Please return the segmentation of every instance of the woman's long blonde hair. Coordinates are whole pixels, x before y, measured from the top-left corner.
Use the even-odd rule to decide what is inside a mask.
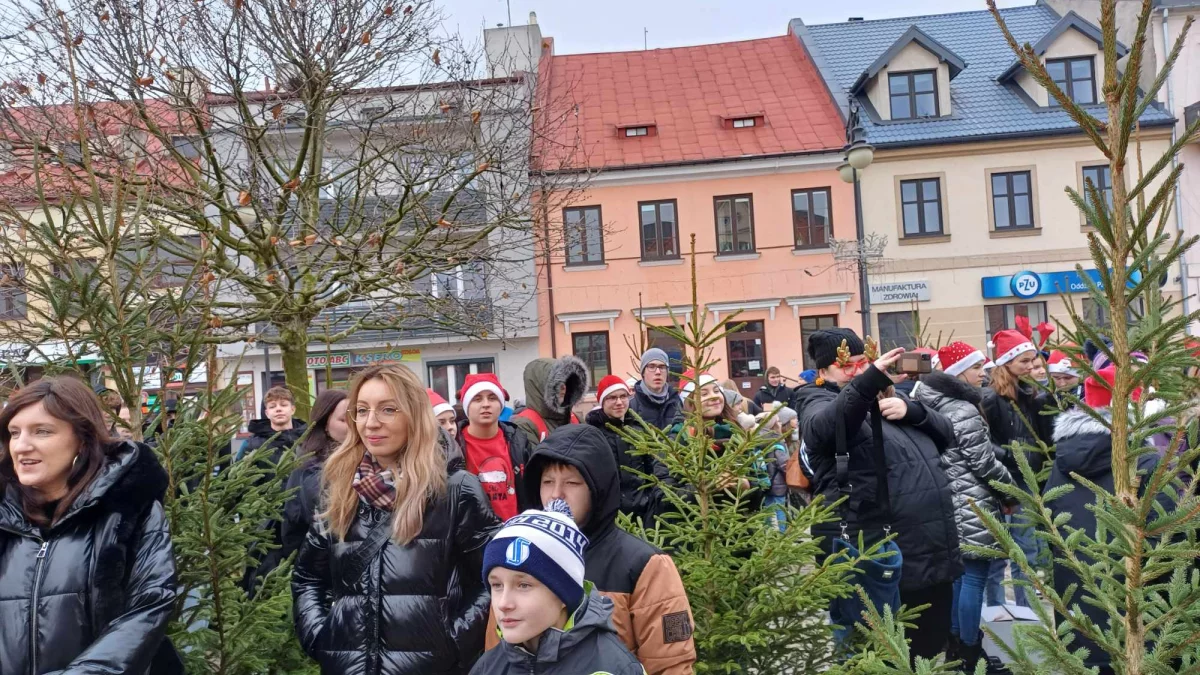
[[[992,369],[991,377],[989,386],[1004,398],[1015,401],[1017,396],[1017,387],[1019,379],[1008,370],[1007,363]]]
[[[397,365],[382,365],[366,369],[355,378],[349,392],[348,412],[356,410],[359,392],[365,383],[372,380],[381,380],[389,387],[398,403],[399,413],[407,428],[407,443],[400,453],[395,481],[396,497],[392,527],[392,539],[401,546],[410,543],[422,530],[425,507],[430,500],[444,494],[447,486],[447,473],[445,456],[438,443],[438,427],[424,386],[408,368]],[[319,516],[339,541],[344,539],[357,514],[360,497],[351,485],[366,450],[355,423],[350,423],[347,438],[329,457],[322,472],[322,492],[325,497],[326,508]]]

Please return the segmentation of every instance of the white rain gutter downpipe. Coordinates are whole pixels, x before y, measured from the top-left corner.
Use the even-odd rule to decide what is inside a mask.
[[[1190,315],[1190,296],[1191,282],[1189,277],[1186,257],[1186,253],[1178,259],[1181,278],[1182,306],[1185,316]],[[1171,44],[1169,38],[1169,7],[1162,7],[1162,25],[1163,53],[1164,57],[1171,52]],[[1177,180],[1174,190],[1174,202],[1176,226],[1180,234],[1184,233],[1180,188]],[[1175,110],[1172,82],[1173,72],[1167,74],[1166,83],[1167,106],[1170,113],[1174,116]],[[1178,121],[1172,127],[1172,146],[1178,141]],[[1177,155],[1173,154],[1171,158],[1172,169],[1174,170],[1178,163]],[[1184,328],[1187,333],[1191,334],[1191,322]]]

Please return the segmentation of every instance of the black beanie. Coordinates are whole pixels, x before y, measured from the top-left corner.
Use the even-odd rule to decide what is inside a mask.
[[[810,334],[807,347],[808,353],[815,363],[817,369],[827,368],[836,361],[838,349],[845,340],[851,356],[863,355],[865,351],[865,346],[861,338],[852,330],[848,328],[836,327],[816,331]]]

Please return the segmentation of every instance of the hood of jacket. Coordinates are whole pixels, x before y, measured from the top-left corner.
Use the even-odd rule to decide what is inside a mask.
[[[292,428],[281,432],[276,432],[272,427],[269,419],[253,419],[248,425],[248,431],[253,435],[265,439],[269,439],[278,435],[279,439],[290,444],[300,439],[305,430],[305,422],[297,418],[293,418],[292,423]]]
[[[967,402],[975,406],[981,405],[983,394],[982,387],[973,387],[955,377],[938,370],[921,376],[921,386],[917,391],[917,399],[936,401],[931,395],[932,394]]]
[[[537,663],[556,663],[568,660],[575,647],[591,637],[594,632],[607,632],[616,634],[610,623],[613,606],[612,601],[596,592],[592,583],[585,581],[584,598],[580,606],[569,619],[566,627],[562,630],[551,628],[543,633],[539,642],[536,658]],[[531,655],[522,648],[506,644],[506,650],[510,663],[527,664]]]
[[[77,498],[63,517],[62,522],[82,511],[100,504],[108,511],[139,512],[154,501],[160,501],[164,498],[168,484],[168,475],[149,446],[128,441],[123,441],[110,446],[106,463],[89,486]],[[5,488],[3,497],[0,501],[0,526],[10,530],[30,532],[35,528],[26,518],[20,502],[20,496],[18,490]]]
[[[824,385],[818,385],[813,383],[797,388],[794,393],[794,399],[795,409],[799,417],[803,417],[803,411],[806,406],[812,403],[820,401],[826,401],[835,398],[839,391],[838,386],[831,383],[827,382]]]
[[[615,519],[620,506],[620,478],[618,464],[603,432],[587,424],[573,424],[554,429],[532,454],[527,464],[524,478],[527,492],[531,495],[539,495],[541,475],[547,462],[558,462],[572,466],[579,470],[588,486],[591,498],[591,512],[587,521],[580,530],[592,541],[615,526]]]
[[[524,370],[524,383],[528,407],[538,413],[543,419],[561,421],[565,423],[569,420],[572,408],[581,399],[588,389],[587,367],[581,359],[573,356],[565,356],[558,359],[540,358],[529,363]],[[558,395],[558,388],[561,384],[566,387],[562,399]]]
[[[1085,477],[1092,477],[1106,474],[1111,471],[1111,434],[1110,429],[1087,413],[1079,409],[1072,409],[1058,415],[1055,424],[1054,436],[1055,446],[1054,462],[1056,467],[1066,475],[1073,472]],[[1111,419],[1107,410],[1102,413],[1106,419]]]

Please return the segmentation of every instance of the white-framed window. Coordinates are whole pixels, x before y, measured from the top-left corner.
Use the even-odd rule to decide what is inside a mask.
[[[430,284],[430,293],[434,298],[445,299],[455,298],[461,300],[480,300],[486,297],[485,276],[482,263],[468,263],[459,265],[449,270],[432,273],[429,278]]]

